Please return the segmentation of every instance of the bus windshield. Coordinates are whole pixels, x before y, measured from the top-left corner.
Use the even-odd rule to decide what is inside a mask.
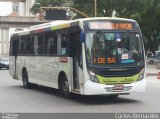
[[[101,68],[107,67],[105,68],[109,67],[110,68],[120,66],[118,67],[139,66],[143,64],[144,64],[143,52],[142,47],[142,40],[139,33],[137,32],[107,32],[98,31],[94,32],[87,32],[86,35],[86,42],[85,40],[86,49],[87,65],[93,67],[103,67]]]

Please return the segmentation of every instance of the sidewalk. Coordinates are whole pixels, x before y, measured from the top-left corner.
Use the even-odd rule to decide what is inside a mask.
[[[151,65],[147,64],[146,67],[146,76],[158,76],[158,72],[160,72],[160,69],[157,68],[157,65]]]

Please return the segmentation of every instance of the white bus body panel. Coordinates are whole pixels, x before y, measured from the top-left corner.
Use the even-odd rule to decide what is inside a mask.
[[[95,83],[89,80],[84,84],[84,95],[103,95],[118,94],[125,94],[139,92],[145,92],[146,88],[146,81],[144,78],[143,80],[135,82],[135,83],[128,84],[124,84],[124,90],[122,91],[116,91],[112,90],[114,86],[115,85],[108,85]]]
[[[16,75],[15,72],[16,74],[15,70],[16,72],[15,68],[15,64],[16,66],[15,61],[15,56],[10,56],[9,59],[9,72],[10,76],[14,78],[15,79],[16,79]]]
[[[28,78],[30,83],[33,83],[45,86],[54,88],[58,88],[58,76],[61,71],[63,71],[66,75],[67,78],[69,82],[69,84],[74,84],[72,83],[73,75],[73,63],[72,58],[67,57],[68,61],[67,63],[61,63],[59,60],[60,57],[46,57],[40,56],[42,57],[37,56],[31,57],[33,56],[26,56],[28,57],[22,56],[18,56],[17,59],[17,69],[18,79],[22,80],[22,72],[23,68],[26,68],[28,74]],[[72,90],[73,85],[70,85],[70,90],[71,92],[71,88]]]

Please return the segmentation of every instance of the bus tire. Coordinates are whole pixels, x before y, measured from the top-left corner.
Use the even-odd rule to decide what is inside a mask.
[[[59,86],[61,87],[59,87],[60,91],[60,92],[63,97],[70,98],[69,85],[68,81],[65,75],[61,76],[61,77]]]
[[[155,61],[151,60],[147,63],[150,64],[154,64],[154,62]]]
[[[119,95],[115,95],[117,94],[113,95],[110,95],[110,98],[118,98]]]
[[[26,70],[25,69],[22,73],[22,77],[23,87],[27,89],[31,88],[31,85],[28,81],[28,75]]]

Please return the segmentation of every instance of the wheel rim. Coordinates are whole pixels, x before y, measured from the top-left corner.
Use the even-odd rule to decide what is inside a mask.
[[[68,93],[69,89],[69,84],[67,80],[65,80],[63,84],[63,91],[66,93]]]
[[[22,77],[23,75],[22,79],[23,81],[23,85],[26,89],[28,84],[27,74],[25,73],[23,73]]]
[[[150,64],[154,64],[154,60],[153,62],[151,59]]]
[[[23,85],[26,86],[27,82],[24,76],[23,78]]]

